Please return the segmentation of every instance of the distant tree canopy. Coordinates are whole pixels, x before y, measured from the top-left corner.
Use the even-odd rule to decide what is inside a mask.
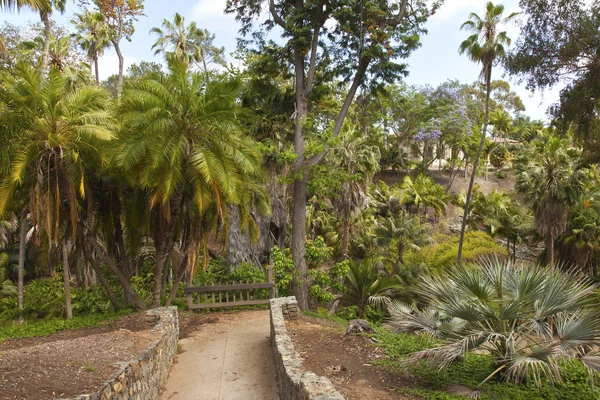
[[[562,81],[568,83],[561,93],[560,101],[550,109],[550,113],[556,120],[558,128],[563,132],[572,129],[576,139],[586,148],[587,159],[597,160],[600,147],[599,123],[598,118],[600,110],[600,27],[600,3],[595,1],[590,4],[577,0],[520,0],[520,6],[524,11],[526,18],[514,50],[507,58],[505,63],[509,73],[516,75],[525,81],[530,89],[543,89],[551,87]]]

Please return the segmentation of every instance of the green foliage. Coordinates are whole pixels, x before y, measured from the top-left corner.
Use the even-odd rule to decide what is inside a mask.
[[[562,374],[565,381],[561,384],[553,384],[547,381],[540,387],[529,383],[517,385],[495,380],[488,381],[480,388],[482,400],[529,400],[533,399],[548,400],[588,400],[597,399],[600,393],[600,388],[589,384],[589,376],[583,365],[578,362],[568,362],[561,366]],[[409,372],[424,380],[425,388],[398,389],[400,393],[418,396],[427,400],[465,400],[464,396],[453,395],[445,391],[449,386],[460,385],[473,389],[495,369],[491,357],[483,355],[470,354],[441,371],[434,365],[423,363],[410,368]],[[418,335],[402,333],[393,333],[384,328],[376,327],[374,336],[378,345],[384,349],[387,359],[378,362],[395,370],[410,354],[443,344],[443,342],[424,335]]]
[[[74,316],[71,320],[66,320],[62,318],[50,318],[39,321],[25,321],[20,325],[15,322],[0,324],[0,341],[11,338],[33,337],[48,335],[66,329],[73,329],[92,326],[98,326],[115,320],[124,315],[131,313],[131,310],[123,310],[117,313],[103,314],[91,314],[79,316]]]
[[[59,274],[51,278],[39,278],[32,281],[24,287],[24,309],[22,315],[26,320],[32,320],[64,317],[65,303],[63,279]],[[105,314],[113,310],[112,306],[101,287],[97,286],[88,289],[71,287],[71,297],[73,313],[80,316],[88,314]],[[16,290],[14,295],[0,302],[0,320],[12,320],[19,317],[19,312],[17,308],[16,295]]]
[[[594,305],[595,288],[588,280],[573,273],[564,273],[557,269],[544,268],[537,265],[512,265],[496,259],[489,259],[477,268],[455,267],[448,271],[448,276],[424,277],[416,289],[419,294],[429,302],[429,307],[421,310],[395,302],[388,309],[391,315],[390,326],[400,332],[418,332],[446,340],[443,345],[414,353],[409,360],[412,365],[426,359],[441,370],[458,361],[466,354],[476,352],[490,355],[494,364],[487,369],[493,371],[486,376],[481,376],[479,385],[497,377],[516,384],[527,382],[541,386],[542,378],[561,383],[561,369],[563,363],[575,361],[583,363],[593,376],[600,371],[597,354],[592,350],[600,335],[600,319]]]
[[[289,252],[282,251],[278,246],[274,246],[271,252],[271,262],[273,266],[274,279],[277,287],[279,296],[282,297],[291,295],[291,285],[294,277],[295,271],[294,263]]]
[[[346,289],[343,283],[343,280],[349,272],[351,263],[348,259],[338,263],[337,263],[331,267],[323,269],[319,268],[309,270],[308,274],[311,278],[311,285],[309,289],[309,294],[313,297],[320,303],[327,303],[334,300],[334,294],[339,293],[344,293]]]
[[[495,146],[491,151],[489,156],[491,164],[496,168],[503,168],[507,164],[510,159],[510,153],[506,147],[507,146]]]
[[[347,274],[344,280],[345,292],[341,298],[343,305],[357,306],[359,317],[364,318],[366,314],[367,307],[380,308],[388,304],[395,291],[400,288],[400,281],[398,277],[394,275],[390,276],[385,274],[380,274],[377,260],[369,259],[351,263]]]
[[[331,256],[333,252],[332,248],[326,245],[325,241],[322,236],[318,236],[313,240],[308,240],[306,246],[306,258],[308,265],[312,268],[319,267],[325,263]]]
[[[458,246],[459,238],[454,236],[450,237],[446,236],[442,236],[437,239],[437,243],[423,248],[422,252],[407,254],[407,264],[425,263],[428,268],[437,271],[442,271],[447,267],[455,263],[458,250]],[[468,263],[475,262],[482,257],[486,256],[495,255],[508,257],[508,252],[502,246],[495,242],[493,238],[487,233],[480,231],[466,231],[463,249],[463,261]]]

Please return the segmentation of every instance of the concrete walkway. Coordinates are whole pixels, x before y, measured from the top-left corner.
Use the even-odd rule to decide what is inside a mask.
[[[182,352],[177,355],[160,400],[278,400],[278,393],[272,351],[269,340],[270,333],[269,310],[254,310],[222,315],[218,323],[202,325],[196,334],[180,341]]]

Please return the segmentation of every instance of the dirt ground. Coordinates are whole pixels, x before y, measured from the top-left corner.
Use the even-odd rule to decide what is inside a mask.
[[[379,400],[418,399],[419,398],[398,394],[394,388],[422,386],[416,378],[391,372],[371,363],[385,357],[383,350],[375,346],[367,336],[345,336],[345,332],[336,324],[330,321],[317,319],[301,315],[296,321],[287,321],[287,327],[295,347],[302,357],[304,367],[320,376],[327,376],[347,400],[360,400],[364,399]]]
[[[152,341],[147,332],[152,326],[145,321],[145,313],[135,313],[104,324],[100,326],[62,331],[48,336],[32,338],[11,339],[0,342],[0,400],[16,399],[23,400],[37,400],[76,396],[98,390],[105,381],[118,371],[119,367],[116,363],[128,361],[139,356]],[[180,315],[180,336],[184,338],[203,324],[211,322],[215,317],[204,314],[186,313],[185,317]]]

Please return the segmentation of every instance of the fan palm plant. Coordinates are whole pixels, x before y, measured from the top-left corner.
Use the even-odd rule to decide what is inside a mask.
[[[476,173],[484,146],[489,120],[489,105],[490,101],[492,68],[497,59],[505,54],[505,46],[510,45],[511,41],[506,32],[500,30],[500,25],[508,22],[516,17],[516,13],[503,17],[504,5],[494,5],[491,1],[486,4],[486,11],[483,18],[474,13],[470,13],[469,20],[463,23],[461,27],[474,33],[461,43],[459,50],[460,54],[467,54],[468,58],[477,63],[482,63],[481,75],[486,87],[485,110],[484,123],[479,146],[476,157],[473,163],[473,170],[470,178],[464,210],[460,236],[457,261],[461,262],[464,238],[474,182]]]
[[[183,214],[184,205],[189,203],[202,215],[205,210],[213,205],[224,222],[228,204],[242,205],[248,198],[249,183],[258,181],[262,175],[260,154],[251,141],[241,136],[237,116],[240,110],[236,102],[240,87],[237,82],[224,79],[206,80],[206,76],[190,71],[187,63],[174,56],[169,56],[169,72],[165,77],[134,82],[126,86],[119,113],[124,125],[121,143],[115,152],[114,163],[119,170],[130,173],[140,187],[148,192],[150,200],[149,205],[155,216],[154,237],[156,252],[155,285],[153,299],[155,305],[160,304],[162,281],[175,240],[175,228]]]
[[[555,381],[560,381],[561,361],[567,359],[581,360],[590,370],[600,371],[600,358],[592,352],[600,342],[600,315],[595,308],[593,300],[595,288],[587,279],[574,273],[533,265],[510,265],[498,259],[488,259],[478,268],[459,266],[450,269],[447,276],[425,277],[415,290],[430,303],[427,309],[420,310],[401,304],[392,304],[389,309],[391,315],[390,326],[399,332],[421,332],[447,340],[446,344],[415,353],[410,358],[409,363],[427,359],[432,361],[440,368],[445,368],[465,354],[475,351],[492,355],[496,368],[480,385],[500,374],[507,381],[520,382],[528,378],[540,384],[543,377]]]
[[[569,140],[548,136],[534,142],[533,147],[518,166],[517,183],[517,190],[522,193],[533,210],[536,228],[539,234],[543,236],[546,242],[547,259],[550,266],[554,265],[554,248],[556,239],[566,230],[570,208],[574,207],[581,199],[587,179],[586,170],[578,168],[576,162],[581,158],[578,150],[571,148]]]

